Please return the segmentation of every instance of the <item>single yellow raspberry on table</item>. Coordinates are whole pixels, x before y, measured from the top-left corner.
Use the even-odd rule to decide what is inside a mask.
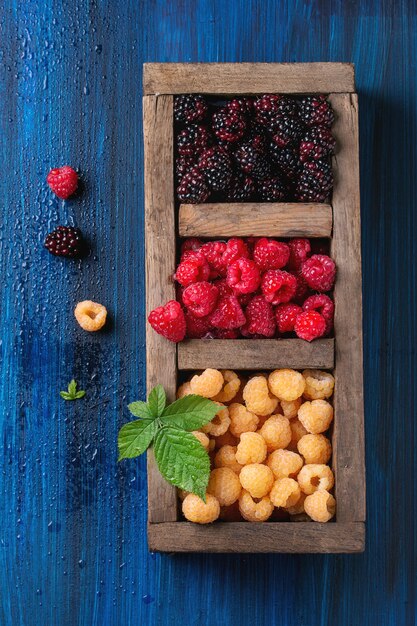
[[[325,523],[329,521],[335,514],[336,508],[336,500],[331,494],[324,490],[317,491],[312,494],[307,496],[304,503],[305,512],[310,516],[313,521]]]
[[[299,453],[304,457],[306,464],[327,464],[332,454],[332,447],[328,438],[321,434],[307,434],[300,439],[297,445]]]
[[[91,301],[86,300],[78,303],[75,308],[74,313],[76,319],[79,325],[85,330],[89,332],[94,332],[100,330],[105,324],[107,316],[107,309],[101,304]]]
[[[308,434],[308,432],[299,420],[300,419],[296,418],[290,421],[291,437],[291,441],[287,448],[291,450],[297,452],[297,446],[298,442],[304,435]]]
[[[191,389],[191,387],[190,382],[184,382],[178,389],[176,395],[177,399],[183,398],[184,397],[188,395],[192,395],[193,393]]]
[[[302,399],[300,398],[290,402],[283,400],[280,401],[281,406],[282,414],[289,419],[293,419],[297,417],[298,411],[302,403]]]
[[[212,420],[203,426],[201,430],[205,433],[215,437],[225,434],[228,429],[230,425],[230,421],[229,412],[227,407],[222,407]]]
[[[207,398],[212,398],[218,394],[219,394],[223,386],[223,376],[219,370],[208,368],[199,375],[195,375],[190,382],[192,393]]]
[[[281,507],[286,508],[294,506],[298,501],[300,499],[301,493],[300,487],[296,480],[287,477],[278,479],[275,481],[271,490],[270,495],[271,502],[277,507]]]
[[[240,482],[243,488],[250,493],[253,498],[261,498],[269,493],[273,484],[274,480],[273,474],[269,467],[265,465],[257,463],[245,465],[242,469],[239,475]]]
[[[318,490],[330,490],[334,485],[334,476],[330,467],[323,464],[308,464],[303,466],[298,475],[297,479],[301,489],[305,494],[309,495]]]
[[[325,399],[330,397],[333,393],[335,381],[331,373],[314,369],[307,369],[302,373],[306,383],[305,390],[303,394],[306,399],[311,400]]]
[[[195,523],[204,524],[214,522],[219,517],[220,511],[220,506],[218,500],[213,495],[207,494],[206,497],[206,503],[199,497],[197,495],[190,493],[184,498],[182,505],[182,512],[187,520]]]
[[[303,465],[303,458],[298,454],[289,450],[277,449],[270,454],[267,461],[267,465],[272,471],[276,479],[287,477],[295,478]]]
[[[333,407],[325,400],[314,400],[305,402],[302,404],[298,412],[298,418],[309,433],[318,434],[325,432],[329,427],[333,419]]]
[[[259,433],[253,432],[243,432],[240,437],[240,441],[237,447],[236,459],[239,464],[244,465],[255,463],[261,463],[265,460],[267,453],[267,446],[265,441]]]
[[[266,420],[262,427],[258,432],[262,435],[267,445],[268,452],[281,448],[286,448],[289,444],[291,440],[291,429],[289,420],[281,415],[273,415],[268,419]]]
[[[235,446],[237,446],[239,439],[233,435],[232,434],[228,429],[224,434],[216,437],[214,437],[215,444],[215,448],[218,449],[226,445]]]
[[[263,376],[256,376],[251,378],[245,386],[243,392],[243,397],[248,410],[258,415],[263,416],[272,414],[276,408],[279,401],[270,394],[267,379]]]
[[[211,471],[207,489],[208,493],[215,496],[221,506],[228,506],[234,503],[239,498],[241,490],[241,485],[238,476],[234,471],[227,467],[222,467]]]
[[[303,394],[305,387],[305,379],[301,373],[291,369],[280,369],[274,371],[269,375],[268,382],[270,390],[278,399],[290,402],[296,400]]]
[[[229,402],[234,399],[240,388],[241,382],[238,376],[234,371],[228,370],[222,370],[221,373],[224,379],[223,386],[221,390],[217,395],[213,397],[213,400],[223,403]]]
[[[286,507],[287,512],[291,515],[299,515],[303,513],[304,513],[304,502],[307,496],[300,489],[300,497],[296,503],[292,506]]]
[[[227,467],[233,470],[237,474],[239,474],[243,466],[236,461],[236,456],[237,446],[225,445],[219,449],[215,455],[214,460],[214,465],[216,468]]]
[[[255,501],[248,491],[243,490],[239,499],[239,509],[242,516],[246,521],[253,522],[264,522],[268,520],[274,509],[274,507],[268,496],[262,497],[259,501]]]
[[[208,436],[204,433],[200,431],[192,431],[192,433],[199,441],[208,452],[209,449],[210,441]]]
[[[235,437],[239,437],[244,432],[252,432],[256,431],[258,425],[259,419],[257,415],[247,409],[243,404],[233,403],[228,406],[230,418],[230,431]]]

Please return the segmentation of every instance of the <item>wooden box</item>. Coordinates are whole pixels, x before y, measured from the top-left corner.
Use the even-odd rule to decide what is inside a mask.
[[[335,339],[316,340],[310,344],[298,339],[279,340],[188,340],[176,345],[165,340],[147,326],[147,381],[148,391],[157,383],[163,384],[170,399],[174,400],[178,371],[210,367],[232,369],[319,368],[333,370],[336,379],[334,399],[333,460],[337,506],[336,520],[329,523],[219,523],[203,526],[181,521],[175,489],[161,477],[156,467],[152,452],[148,452],[148,540],[150,550],[169,552],[223,552],[350,553],[364,551],[365,491],[363,392],[360,218],[358,144],[358,108],[353,65],[337,63],[272,64],[150,64],[144,65],[143,100],[145,167],[145,211],[147,312],[176,296],[173,280],[178,237],[281,236],[331,237],[331,250],[338,271],[334,294],[335,302]],[[333,128],[338,148],[333,163],[335,182],[331,204],[210,204],[181,206],[178,212],[174,196],[173,138],[173,97],[180,93],[220,94],[225,95],[275,93],[306,94],[328,93],[336,118]]]

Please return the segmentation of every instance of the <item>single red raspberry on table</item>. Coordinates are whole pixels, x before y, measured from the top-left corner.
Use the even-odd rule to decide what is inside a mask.
[[[227,271],[227,284],[234,289],[235,294],[250,294],[257,290],[259,286],[261,278],[259,269],[255,262],[246,258],[239,258],[228,266]]]
[[[281,269],[288,263],[290,252],[289,246],[285,243],[266,238],[261,238],[256,242],[254,247],[253,258],[261,271],[264,271],[270,269]]]
[[[297,316],[294,329],[298,337],[307,341],[311,341],[324,335],[326,328],[326,322],[323,316],[316,311],[306,311]]]
[[[186,336],[189,338],[202,338],[208,335],[211,328],[211,325],[208,318],[198,318],[193,315],[188,311],[185,312],[186,330]]]
[[[211,313],[215,307],[218,298],[219,292],[217,287],[205,281],[201,281],[190,285],[185,289],[182,295],[183,303],[191,314],[200,318],[205,317]]]
[[[310,288],[320,292],[330,291],[332,288],[334,283],[336,272],[335,262],[328,255],[314,255],[303,263],[301,270],[302,275]]]
[[[246,244],[242,239],[238,238],[232,238],[227,241],[226,248],[223,254],[223,261],[226,267],[234,261],[240,258],[249,258],[250,254],[248,248]]]
[[[288,266],[291,271],[296,272],[300,270],[302,265],[306,259],[310,256],[311,250],[310,240],[303,238],[293,238],[288,243],[290,251]]]
[[[313,295],[306,299],[303,305],[303,310],[306,311],[311,311],[311,310],[319,312],[325,320],[326,324],[326,328],[325,335],[329,335],[333,327],[334,311],[335,306],[333,300],[328,296],[324,294],[320,294],[316,295]]]
[[[275,310],[275,315],[278,332],[282,334],[293,332],[296,320],[298,315],[302,314],[302,308],[296,304],[292,303],[284,303],[278,305]]]
[[[149,313],[148,319],[149,323],[156,332],[172,342],[178,342],[184,339],[186,332],[186,322],[184,313],[179,302],[172,300],[163,306],[158,307]]]
[[[261,285],[262,291],[266,300],[272,304],[275,305],[282,303],[289,302],[293,297],[296,291],[297,285],[296,277],[286,271],[280,270],[269,270],[263,275]]]
[[[225,276],[227,271],[226,263],[223,258],[223,256],[226,250],[226,243],[221,241],[212,241],[206,243],[202,245],[201,250],[205,257],[210,267],[211,273],[211,278],[215,278],[217,276]]]
[[[204,255],[198,250],[196,251],[190,251],[186,252],[186,257],[178,266],[174,278],[178,282],[183,286],[186,287],[196,282],[208,280],[210,273],[210,268]]]
[[[265,300],[265,298],[261,295],[253,297],[245,309],[246,323],[242,328],[241,331],[245,336],[258,335],[270,338],[274,336],[276,327],[273,309],[271,304]]]
[[[181,247],[181,255],[188,251],[195,251],[200,249],[203,245],[203,241],[197,238],[187,238],[182,244]]]
[[[47,177],[47,182],[51,190],[61,199],[66,199],[76,192],[78,185],[78,175],[72,167],[68,166],[63,166],[63,167],[51,169]]]
[[[230,330],[241,327],[245,323],[246,319],[242,309],[236,296],[226,296],[218,300],[216,307],[210,317],[210,321],[212,326],[219,329]]]

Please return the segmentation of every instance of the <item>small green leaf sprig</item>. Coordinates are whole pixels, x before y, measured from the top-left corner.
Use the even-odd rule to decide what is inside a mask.
[[[67,401],[71,401],[79,399],[84,397],[86,392],[83,390],[78,390],[77,392],[77,384],[76,382],[73,378],[68,385],[68,391],[60,391],[60,395],[63,399]]]
[[[144,453],[152,443],[158,469],[166,480],[177,487],[197,495],[205,501],[206,491],[210,473],[210,460],[206,450],[191,431],[199,429],[213,419],[220,409],[219,405],[212,401],[197,395],[188,395],[167,406],[165,390],[158,384],[150,393],[147,402],[137,401],[128,405],[129,412],[140,419],[125,424],[120,430],[118,437],[119,461],[125,458],[134,458]]]

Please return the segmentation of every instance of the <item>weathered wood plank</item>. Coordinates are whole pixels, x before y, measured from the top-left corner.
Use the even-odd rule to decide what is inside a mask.
[[[334,339],[322,339],[309,343],[300,339],[258,339],[218,340],[214,339],[202,340],[187,340],[178,345],[178,370],[203,369],[209,367],[227,369],[252,370],[257,369],[271,369],[287,367],[296,369],[311,368],[331,369],[334,365]]]
[[[324,204],[278,203],[206,203],[208,204],[181,205],[179,213],[179,236],[184,237],[192,236],[209,237],[248,236],[303,237],[330,237],[332,232],[332,209],[330,205]]]
[[[170,63],[144,63],[143,87],[145,94],[209,93],[214,94],[252,94],[269,92],[276,93],[325,93],[355,92],[354,65],[347,63],[319,63]]]
[[[171,278],[175,268],[175,224],[173,186],[173,96],[148,96],[143,99],[145,174],[145,215],[146,313],[170,299],[175,299],[175,288]],[[147,357],[147,393],[158,383],[163,385],[170,399],[175,398],[176,384],[176,347],[156,333],[147,324],[146,329]],[[163,522],[177,520],[177,505],[176,490],[164,480],[157,469],[153,453],[149,450],[147,459],[148,471],[148,518],[150,522]]]
[[[334,227],[332,246],[332,255],[339,270],[335,287],[335,311],[336,363],[335,376],[336,380],[334,397],[335,417],[333,440],[334,449],[333,460],[336,478],[337,518],[339,522],[351,522],[364,521],[366,516],[363,387],[362,317],[359,172],[358,122],[358,102],[356,94],[337,94],[329,97],[336,115],[336,121],[333,129],[339,149],[333,161],[335,184],[333,195]]]
[[[184,522],[175,523],[148,524],[148,539],[149,549],[153,551],[172,552],[263,553],[356,553],[365,551],[365,528],[363,523],[337,523],[319,524],[314,522],[286,523],[267,523],[258,524],[246,522],[228,523],[219,523],[205,526]]]

